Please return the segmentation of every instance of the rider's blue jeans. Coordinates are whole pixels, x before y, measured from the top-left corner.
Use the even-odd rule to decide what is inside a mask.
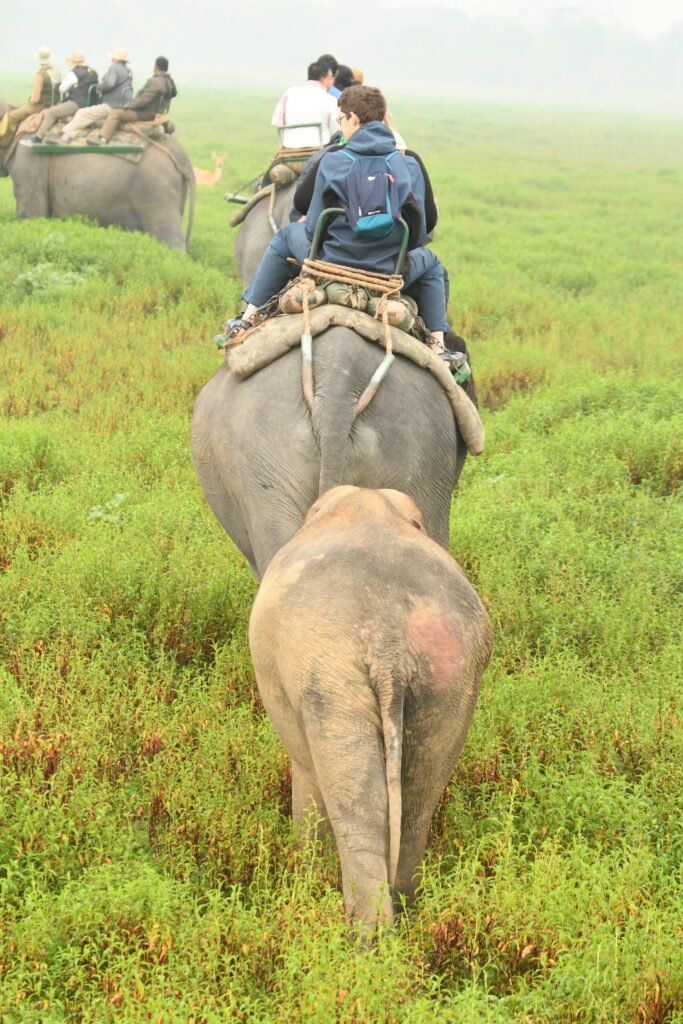
[[[308,256],[310,245],[303,223],[294,222],[281,227],[271,241],[260,263],[254,278],[245,289],[243,296],[245,302],[261,306],[280,291],[288,281],[298,276],[299,268],[287,261],[287,257],[294,257],[300,264]],[[420,314],[430,331],[448,331],[446,310],[445,275],[443,266],[431,250],[421,247],[409,252],[404,277],[404,291],[416,300]]]

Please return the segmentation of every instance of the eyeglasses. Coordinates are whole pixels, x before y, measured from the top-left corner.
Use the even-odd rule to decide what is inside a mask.
[[[342,113],[338,116],[337,121],[340,126],[343,120],[347,120],[351,117],[350,113],[349,115]]]

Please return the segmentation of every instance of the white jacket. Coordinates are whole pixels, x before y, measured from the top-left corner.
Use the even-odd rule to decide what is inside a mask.
[[[289,87],[280,98],[273,113],[272,124],[277,127],[285,127],[291,125],[312,123],[317,127],[286,129],[282,134],[282,145],[287,148],[316,147],[327,144],[338,127],[338,107],[336,101],[318,81],[309,80],[305,85]]]

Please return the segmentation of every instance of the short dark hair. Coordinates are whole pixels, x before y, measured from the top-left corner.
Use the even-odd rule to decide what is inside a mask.
[[[361,124],[376,120],[383,121],[386,115],[386,102],[380,90],[373,87],[355,85],[344,90],[338,100],[338,108],[345,114],[355,113],[358,117]]]
[[[308,71],[307,73],[309,81],[319,81],[327,75],[331,69],[329,65],[320,60],[318,60],[311,63],[308,67]]]
[[[329,54],[323,54],[317,58],[317,61],[321,63],[325,63],[334,74],[336,74],[339,66],[337,61],[333,55]]]
[[[167,72],[169,66],[169,62],[167,58],[163,56],[158,56],[155,61],[155,65],[160,71]]]
[[[354,83],[354,77],[352,69],[345,65],[339,65],[338,69],[336,73],[334,83],[335,87],[341,91],[353,85]]]

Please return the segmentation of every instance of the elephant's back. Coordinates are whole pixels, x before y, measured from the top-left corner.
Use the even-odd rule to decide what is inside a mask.
[[[245,286],[251,281],[255,274],[260,261],[273,237],[273,233],[268,219],[269,199],[265,198],[250,211],[239,229],[235,242],[234,255],[237,272]],[[279,228],[288,223],[297,182],[278,190],[274,204],[273,217]]]

